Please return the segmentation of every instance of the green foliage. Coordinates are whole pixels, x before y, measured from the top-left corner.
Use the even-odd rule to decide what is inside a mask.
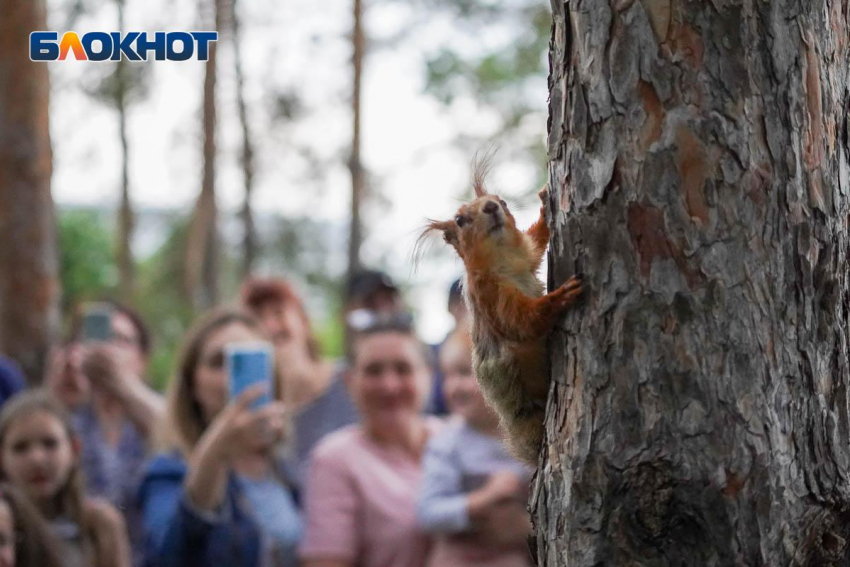
[[[90,79],[89,86],[85,90],[88,95],[117,109],[120,104],[127,106],[145,99],[149,93],[150,76],[152,72],[152,62],[135,62],[131,64],[123,62],[103,62],[99,65],[92,68],[91,73],[98,74]]]
[[[153,254],[139,263],[137,290],[135,305],[150,327],[155,340],[148,373],[150,382],[156,389],[164,390],[173,372],[175,360],[184,334],[192,320],[193,314],[191,306],[186,300],[181,287],[183,279],[183,262],[185,255],[185,244],[188,231],[188,221],[182,218],[174,223],[164,244]]]
[[[465,22],[479,33],[487,33],[487,28],[494,22],[512,21],[516,27],[512,35],[513,39],[492,51],[465,59],[454,49],[447,47],[428,59],[426,90],[448,104],[460,93],[470,93],[483,102],[497,106],[503,112],[510,110],[510,104],[515,105],[517,95],[527,79],[545,77],[547,72],[545,60],[550,33],[551,19],[549,4],[535,1],[526,1],[517,6],[504,6],[498,9],[491,6],[480,6],[481,2],[449,0],[441,0],[441,4],[454,5]],[[475,9],[471,4],[480,4]]]
[[[500,37],[504,39],[493,47],[470,55],[470,49],[462,50],[456,45],[445,45],[427,58],[425,91],[449,107],[459,96],[470,96],[483,106],[493,109],[501,116],[501,125],[489,140],[497,146],[513,146],[515,152],[536,165],[541,182],[545,178],[546,155],[542,140],[545,127],[541,121],[539,135],[529,134],[534,129],[525,128],[526,118],[543,112],[546,98],[545,81],[548,72],[546,59],[551,31],[551,3],[538,0],[508,0],[500,2],[481,0],[426,0],[426,5],[435,9],[449,10],[455,17],[456,25],[464,28],[465,35],[485,38]],[[461,145],[480,148],[484,141],[465,138],[460,138]]]
[[[118,271],[114,261],[111,232],[104,221],[103,216],[95,210],[60,210],[58,214],[58,234],[60,274],[63,313],[82,301],[112,295],[118,282]]]

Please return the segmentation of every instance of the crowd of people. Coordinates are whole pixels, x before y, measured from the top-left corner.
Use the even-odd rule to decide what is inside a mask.
[[[243,284],[238,301],[201,316],[186,334],[165,396],[155,392],[145,381],[152,340],[145,322],[131,307],[109,302],[109,338],[92,340],[78,317],[71,325],[70,337],[51,353],[41,388],[27,388],[17,367],[0,356],[0,567],[290,567],[396,567],[531,566],[527,543],[531,528],[525,506],[531,471],[506,452],[495,413],[487,406],[472,372],[471,346],[459,282],[451,287],[448,305],[457,325],[441,345],[426,346],[417,337],[399,288],[382,272],[364,271],[350,281],[343,313],[348,338],[341,361],[323,359],[304,305],[289,282],[276,278],[251,278]],[[259,383],[233,395],[226,360],[228,344],[270,342],[274,358],[271,393]]]

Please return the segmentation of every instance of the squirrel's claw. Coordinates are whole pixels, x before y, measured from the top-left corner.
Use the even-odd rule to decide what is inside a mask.
[[[549,197],[549,191],[548,184],[545,184],[538,193],[538,196],[541,202],[544,206],[548,205]]]

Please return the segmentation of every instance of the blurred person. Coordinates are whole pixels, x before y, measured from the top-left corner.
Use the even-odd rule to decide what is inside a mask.
[[[83,442],[82,462],[88,490],[95,495],[101,495],[120,507],[129,507],[134,500],[140,477],[140,472],[147,455],[147,443],[150,439],[154,426],[164,415],[164,399],[145,382],[145,374],[151,348],[150,333],[140,316],[130,308],[114,302],[108,302],[111,307],[111,338],[106,341],[85,341],[79,343],[81,372],[90,381],[91,391],[89,403],[76,408],[73,415],[74,423]]]
[[[294,466],[297,477],[302,480],[309,454],[317,442],[327,434],[357,421],[357,411],[344,382],[345,365],[321,360],[318,342],[313,334],[303,303],[286,280],[275,278],[250,278],[242,285],[241,304],[258,318],[274,346],[283,400],[292,414],[292,435]]]
[[[457,329],[466,326],[468,313],[462,294],[462,284],[461,279],[456,279],[451,285],[449,289],[447,308],[454,320],[455,324],[452,330],[446,335],[446,339]],[[446,415],[448,411],[444,391],[444,376],[441,365],[435,367],[432,389],[426,411],[435,415]],[[433,356],[435,360],[439,360],[442,343],[433,346]]]
[[[82,361],[80,344],[72,340],[51,349],[48,358],[48,362],[44,379],[44,387],[69,411],[73,412],[81,408],[90,401],[91,387],[81,368]]]
[[[301,534],[302,525],[285,470],[281,470],[275,451],[284,431],[285,411],[276,386],[274,400],[255,410],[250,405],[265,393],[260,385],[249,388],[234,400],[230,400],[224,349],[230,343],[266,340],[258,320],[247,313],[231,308],[210,313],[199,321],[187,335],[169,391],[163,443],[167,451],[157,456],[147,468],[139,494],[143,512],[148,565],[159,567],[213,567],[222,566],[257,567],[261,566],[286,567],[296,565],[295,548]]]
[[[365,269],[357,272],[348,280],[345,293],[342,314],[345,327],[345,348],[346,358],[350,360],[352,344],[357,332],[358,320],[365,314],[376,314],[380,316],[388,316],[407,312],[400,291],[389,275],[381,271]]]
[[[39,512],[22,491],[7,482],[0,482],[0,567],[63,567],[60,551],[59,543],[51,533],[45,521]]]
[[[131,562],[129,541],[123,516],[106,500],[85,496],[80,465],[80,442],[76,437],[69,417],[62,405],[43,390],[32,390],[20,394],[8,402],[0,413],[0,476],[26,494],[46,520],[53,535],[60,543],[60,553],[65,567],[129,567]]]
[[[109,307],[109,338],[105,340],[87,340],[82,336],[83,318],[80,314],[72,324],[72,341],[57,352],[48,372],[47,386],[70,410],[73,425],[82,442],[80,459],[88,494],[106,499],[124,513],[132,541],[135,565],[141,565],[143,558],[140,539],[141,525],[136,497],[154,425],[164,416],[164,400],[144,380],[151,347],[150,332],[141,317],[133,309],[109,300],[103,303]]]
[[[438,418],[423,416],[421,412],[429,387],[431,373],[427,351],[414,334],[410,318],[391,317],[375,318],[371,325],[359,329],[355,340],[349,387],[360,411],[361,422],[333,433],[320,442],[312,455],[306,489],[306,524],[304,540],[299,551],[303,567],[419,567],[424,566],[431,540],[417,528],[415,518],[416,496],[421,477],[421,461],[426,442],[442,425]]]
[[[438,536],[428,563],[429,567],[530,567],[532,563],[527,547],[527,538],[531,531],[531,525],[525,508],[526,492],[532,470],[510,455],[503,441],[497,414],[487,405],[472,370],[472,340],[463,325],[447,338],[441,350],[440,362],[445,378],[445,393],[450,410],[457,419],[429,441],[424,460],[424,477],[417,507],[417,518],[421,529]]]
[[[465,301],[463,297],[463,286],[461,278],[454,281],[450,286],[447,305],[447,309],[452,316],[455,322],[455,328],[459,328],[467,323],[468,316],[468,312]]]
[[[0,407],[9,399],[24,388],[25,384],[25,378],[21,369],[15,361],[0,354]]]

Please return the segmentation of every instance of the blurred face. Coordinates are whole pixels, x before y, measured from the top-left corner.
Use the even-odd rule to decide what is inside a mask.
[[[256,313],[266,334],[270,337],[276,348],[293,346],[307,350],[308,332],[306,325],[296,306],[278,301],[270,301],[260,306]]]
[[[229,400],[229,388],[224,351],[225,346],[229,343],[262,340],[262,335],[240,322],[233,322],[217,329],[210,334],[202,347],[194,377],[193,392],[195,399],[200,406],[205,420],[209,423],[225,406]]]
[[[473,424],[493,422],[497,415],[488,407],[472,370],[471,353],[468,348],[459,340],[450,340],[441,348],[440,359],[441,368],[444,374],[444,391],[449,410],[454,414],[460,415]]]
[[[37,503],[49,502],[65,487],[77,458],[77,450],[59,418],[45,410],[39,410],[19,418],[8,428],[2,447],[2,467],[10,482],[21,488]]]
[[[14,524],[14,518],[9,504],[4,500],[0,500],[0,567],[14,567],[16,558],[15,555],[15,544],[16,540]]]
[[[373,427],[393,427],[404,426],[419,413],[426,397],[430,379],[429,369],[416,339],[402,333],[389,332],[363,336],[357,340],[355,361],[350,380],[352,394],[361,411],[365,425]]]
[[[112,344],[116,346],[121,353],[122,359],[122,364],[126,364],[126,370],[138,377],[143,377],[146,360],[145,356],[141,348],[140,335],[137,329],[130,318],[125,314],[115,311],[112,316],[111,322],[112,328]]]
[[[68,408],[77,408],[88,401],[90,396],[90,383],[81,370],[82,354],[81,345],[77,343],[70,343],[65,346],[57,348],[52,352],[44,385]]]

